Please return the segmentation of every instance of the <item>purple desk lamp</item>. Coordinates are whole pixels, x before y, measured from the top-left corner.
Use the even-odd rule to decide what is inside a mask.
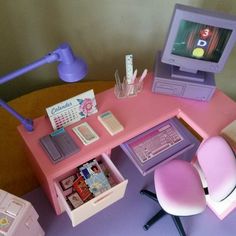
[[[67,43],[62,43],[56,50],[52,52],[40,59],[24,67],[6,75],[0,78],[0,84],[3,84],[21,75],[30,71],[47,63],[51,63],[56,61],[60,62],[58,65],[58,71],[60,79],[66,82],[76,82],[82,79],[86,76],[88,70],[87,65],[84,61],[80,58],[75,57],[70,47]],[[33,131],[34,129],[33,124],[33,120],[25,118],[17,112],[1,99],[0,100],[0,105],[14,116],[20,121],[27,131]]]

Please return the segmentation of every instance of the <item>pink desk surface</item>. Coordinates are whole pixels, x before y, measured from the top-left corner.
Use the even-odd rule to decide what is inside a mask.
[[[67,127],[65,127],[80,147],[81,151],[55,165],[51,163],[44,151],[39,144],[39,138],[53,131],[48,118],[44,116],[38,118],[34,120],[35,130],[31,133],[24,130],[22,126],[17,127],[23,139],[31,154],[31,161],[42,186],[50,199],[57,213],[60,214],[59,208],[56,197],[53,181],[57,178],[87,161],[117,146],[140,133],[174,116],[181,117],[204,139],[210,136],[218,134],[221,129],[236,118],[236,103],[217,89],[210,102],[202,102],[164,95],[151,93],[153,75],[149,74],[145,80],[144,87],[142,91],[135,97],[123,99],[117,99],[112,88],[96,95],[98,107],[98,113]],[[90,124],[100,137],[98,141],[87,146],[84,146],[72,131],[73,127],[85,121]],[[98,114],[105,112],[110,109],[118,119],[124,126],[124,130],[115,136],[111,136],[100,123],[97,118]]]

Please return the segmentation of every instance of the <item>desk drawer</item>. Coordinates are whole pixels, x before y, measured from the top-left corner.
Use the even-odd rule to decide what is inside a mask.
[[[70,175],[76,173],[76,169],[64,175],[59,179],[55,182],[55,186],[58,198],[59,204],[62,210],[67,212],[72,222],[72,225],[75,226],[92,216],[98,212],[112,204],[122,198],[123,198],[126,188],[128,181],[124,179],[124,178],[119,171],[114,165],[111,160],[106,154],[102,154],[100,157],[96,158],[99,162],[100,159],[108,170],[111,175],[114,182],[111,188],[102,193],[72,210],[67,201],[68,190],[63,190],[60,183],[61,180]]]

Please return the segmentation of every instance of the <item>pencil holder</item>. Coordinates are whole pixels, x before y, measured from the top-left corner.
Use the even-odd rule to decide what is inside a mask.
[[[132,97],[137,95],[142,90],[143,86],[143,82],[136,78],[133,82],[128,82],[126,78],[124,77],[123,81],[121,82],[118,75],[118,72],[115,73],[116,82],[114,90],[114,92],[117,98],[121,99],[122,98]]]

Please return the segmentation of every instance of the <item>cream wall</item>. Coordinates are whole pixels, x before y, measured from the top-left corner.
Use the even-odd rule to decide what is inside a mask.
[[[168,0],[51,0],[0,0],[0,75],[3,75],[11,71],[19,68],[35,60],[40,58],[57,47],[62,42],[68,42],[72,47],[74,52],[84,58],[89,66],[89,73],[85,79],[88,80],[112,80],[115,69],[118,68],[124,74],[124,55],[131,52],[134,56],[134,62],[135,66],[140,72],[145,68],[152,70],[155,52],[162,48],[174,6],[175,2],[225,12],[231,14],[236,15],[236,0],[184,0],[180,1]],[[46,65],[15,80],[0,86],[0,93],[2,98],[8,100],[33,90],[51,85],[61,83],[57,78],[56,63],[50,65]],[[232,98],[236,99],[236,68],[235,66],[236,52],[235,48],[229,59],[223,72],[216,76],[217,86],[222,89]]]

